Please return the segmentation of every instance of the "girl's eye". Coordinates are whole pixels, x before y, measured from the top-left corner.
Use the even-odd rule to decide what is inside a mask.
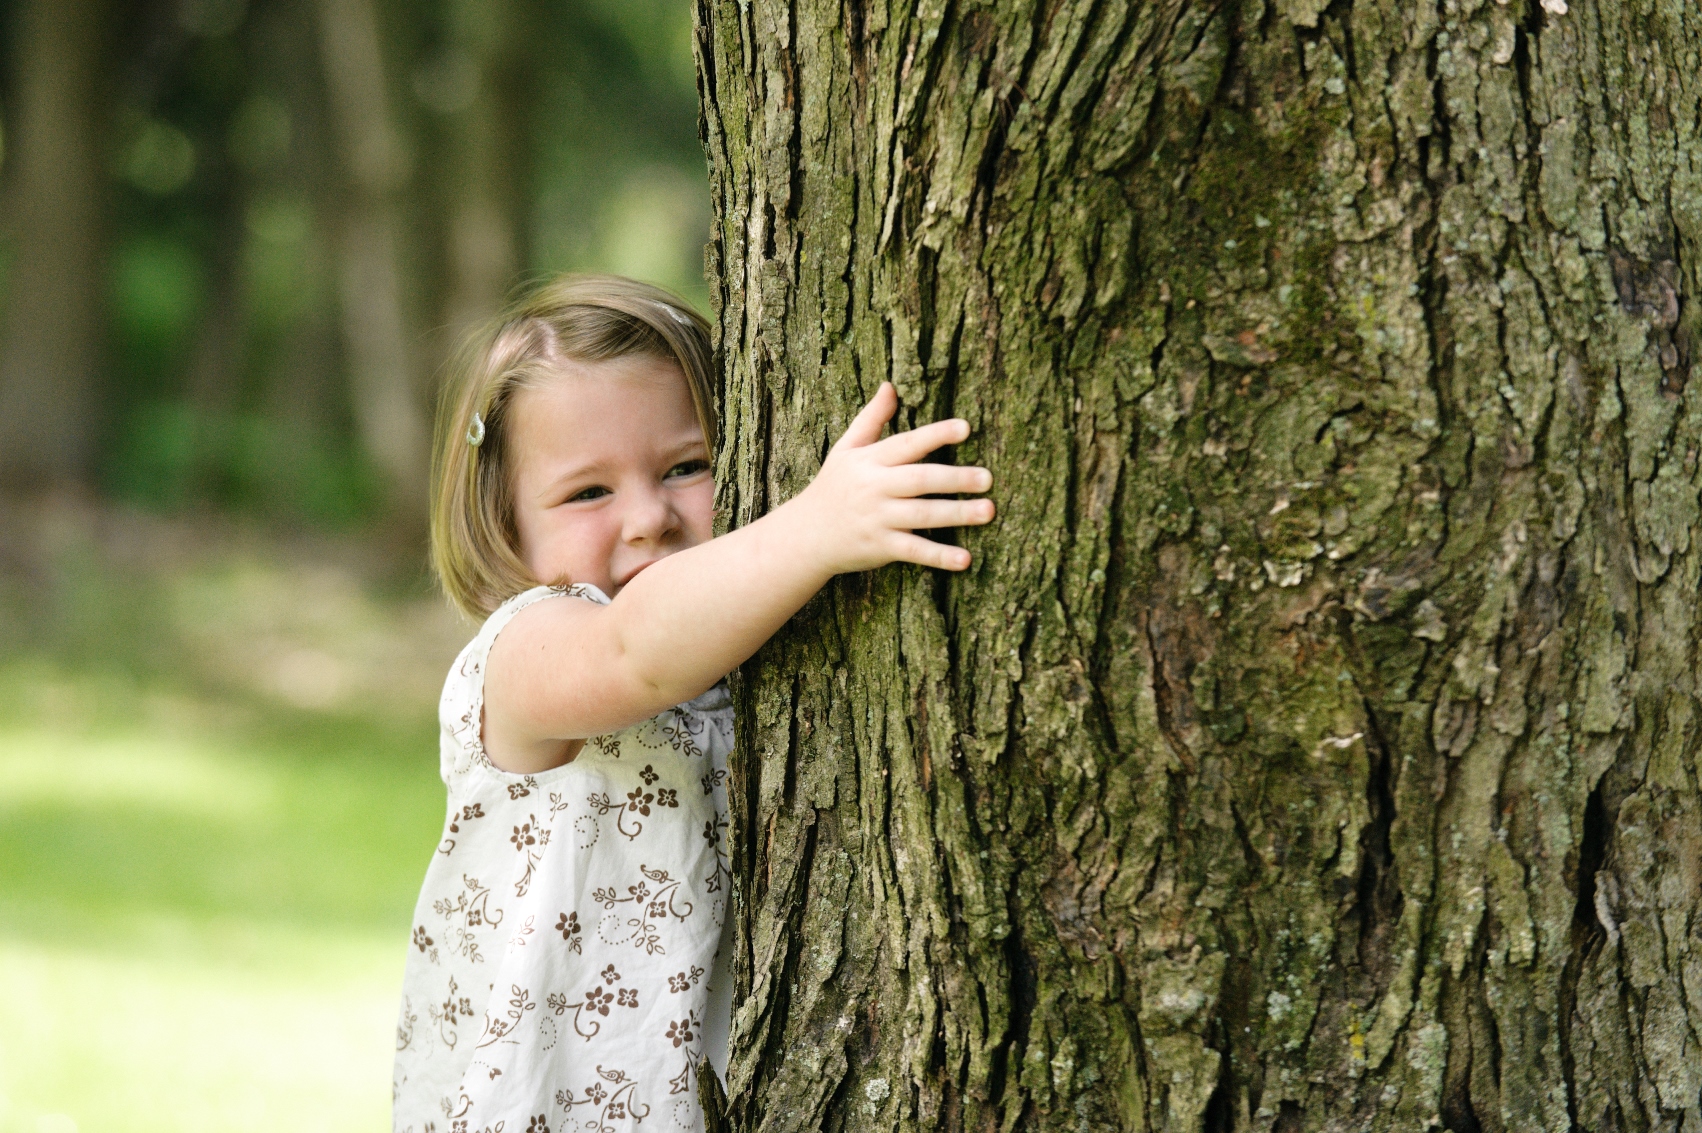
[[[593,486],[581,490],[570,497],[568,502],[575,502],[593,500],[608,494],[608,489],[600,486]]]
[[[707,462],[702,460],[690,460],[678,464],[672,467],[665,476],[671,478],[695,475],[700,472],[707,470],[708,466]]]

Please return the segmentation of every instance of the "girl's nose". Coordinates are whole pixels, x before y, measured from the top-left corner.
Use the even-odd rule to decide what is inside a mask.
[[[622,539],[628,543],[661,542],[680,527],[680,519],[665,493],[658,488],[647,487],[629,492],[627,509],[623,518]]]

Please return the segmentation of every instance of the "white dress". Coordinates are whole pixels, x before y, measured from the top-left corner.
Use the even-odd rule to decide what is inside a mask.
[[[565,597],[608,603],[594,586],[530,589],[497,609],[452,666],[440,703],[441,773],[448,790],[448,816],[416,908],[397,1033],[393,1125],[395,1133],[560,1133],[577,1130],[662,1132],[703,1127],[696,1091],[696,1064],[706,1056],[723,1076],[730,1014],[729,983],[717,965],[728,896],[725,782],[732,727],[726,691],[719,687],[626,730],[589,740],[571,763],[534,775],[507,774],[489,762],[481,742],[484,670],[491,644],[516,613],[536,601]]]

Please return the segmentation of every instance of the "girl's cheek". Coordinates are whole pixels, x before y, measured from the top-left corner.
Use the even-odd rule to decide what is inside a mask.
[[[706,540],[712,535],[713,525],[714,488],[713,482],[706,479],[704,483],[693,486],[689,504],[690,510],[689,521],[694,537],[700,540]]]

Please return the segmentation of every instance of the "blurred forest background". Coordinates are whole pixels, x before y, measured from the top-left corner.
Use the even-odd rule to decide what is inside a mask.
[[[710,221],[685,0],[0,0],[0,1132],[386,1128],[395,1005],[411,907],[442,820],[433,713],[442,673],[470,631],[432,591],[424,566],[424,508],[432,391],[449,346],[526,279],[561,270],[609,270],[658,282],[703,305],[702,248]]]

